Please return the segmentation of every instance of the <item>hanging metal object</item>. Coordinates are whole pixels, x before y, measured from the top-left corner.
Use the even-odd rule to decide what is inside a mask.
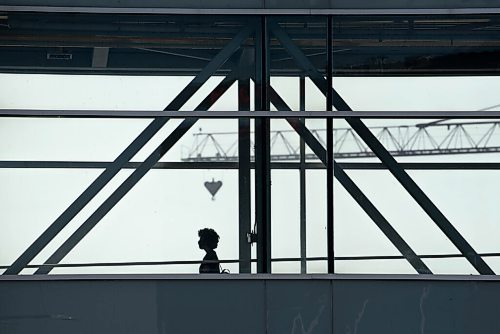
[[[215,195],[222,186],[222,181],[214,181],[214,179],[213,177],[211,182],[208,181],[204,183],[205,186],[212,196],[212,200],[215,200]]]

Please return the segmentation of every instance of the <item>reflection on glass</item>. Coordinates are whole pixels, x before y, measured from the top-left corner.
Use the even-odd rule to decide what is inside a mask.
[[[269,94],[271,105],[277,110],[314,110],[318,111],[326,110],[326,85],[318,87],[317,83],[326,82],[326,28],[327,20],[323,17],[278,16],[268,18],[269,26],[270,45],[269,60],[270,64],[271,90]],[[307,77],[306,73],[315,79],[312,81]],[[316,69],[311,72],[311,68]]]
[[[356,75],[360,76],[379,75],[390,75],[447,74],[451,73],[472,74],[489,74],[500,71],[497,60],[500,52],[500,45],[497,40],[498,28],[498,17],[493,15],[468,16],[433,16],[340,17],[335,19],[333,27],[334,45],[334,75]]]

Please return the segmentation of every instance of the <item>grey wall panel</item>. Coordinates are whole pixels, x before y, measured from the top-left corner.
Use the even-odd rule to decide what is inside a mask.
[[[71,333],[75,334],[84,333],[156,333],[156,309],[156,285],[151,282],[113,282],[109,281],[93,282],[13,282],[5,284],[0,283],[0,333],[4,334],[31,333],[51,333],[56,334]]]
[[[193,281],[159,282],[157,298],[158,308],[158,333],[190,334],[195,333],[234,333],[245,334],[265,332],[265,307],[264,281],[239,281],[221,280],[205,281]]]
[[[387,279],[366,278],[354,279],[309,278],[305,276],[298,278],[263,278],[258,276],[242,279],[235,274],[215,279],[178,279],[174,278],[156,279],[76,280],[72,281],[48,280],[0,280],[0,334],[56,333],[150,333],[154,334],[177,333],[274,333],[397,334],[413,333],[424,334],[500,334],[500,282],[483,280]]]
[[[332,305],[331,282],[326,280],[313,282],[303,280],[289,281],[280,281],[267,281],[267,326],[269,334],[292,333],[331,333],[332,316]]]
[[[335,281],[334,286],[334,333],[355,333],[359,334],[380,333],[388,334],[411,333],[442,334],[446,333],[457,334],[500,333],[499,319],[500,299],[500,284],[495,282],[461,282],[439,281]]]

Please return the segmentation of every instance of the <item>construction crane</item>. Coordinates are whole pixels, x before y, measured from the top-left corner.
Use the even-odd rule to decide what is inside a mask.
[[[369,127],[378,139],[393,156],[415,156],[489,153],[500,152],[500,121],[482,121],[460,122],[445,120],[440,120],[431,122],[410,125],[378,126]],[[190,149],[183,152],[181,159],[187,162],[213,162],[222,161],[229,162],[238,160],[237,144],[238,136],[237,132],[205,132],[201,131],[194,134],[194,140]],[[359,137],[352,128],[334,128],[334,151],[335,159],[372,157],[376,156]],[[292,129],[271,131],[271,161],[298,161],[300,157],[300,138]],[[326,145],[326,129],[309,129],[321,144]],[[305,160],[318,160],[315,154],[307,150],[305,156]]]

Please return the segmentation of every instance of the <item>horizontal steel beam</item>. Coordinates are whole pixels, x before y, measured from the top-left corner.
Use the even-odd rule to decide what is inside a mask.
[[[500,281],[500,275],[428,275],[406,274],[310,274],[306,275],[300,274],[248,274],[226,275],[175,274],[74,274],[72,275],[18,275],[4,276],[0,275],[0,281],[106,281],[130,281],[153,280],[157,281],[164,280],[181,281],[190,280],[219,280],[223,281],[234,280],[249,280],[258,281],[267,280],[278,281],[283,280],[288,281],[307,280],[326,281],[330,280],[377,281],[480,281],[496,282]]]
[[[145,266],[185,265],[198,264],[206,262],[202,260],[171,260],[167,261],[137,261],[115,262],[94,262],[72,263],[60,263],[49,266],[56,268],[78,268],[101,267],[122,267]],[[403,260],[406,258],[402,255],[380,255],[366,256],[361,255],[357,256],[336,256],[334,261],[362,261],[385,260]],[[450,259],[463,258],[463,254],[424,254],[418,256],[422,259]],[[280,258],[272,258],[270,262],[299,262],[304,258],[288,257]],[[250,261],[256,263],[256,259],[245,260],[237,259],[220,259],[217,261],[223,264],[234,263],[238,263]],[[308,262],[327,261],[327,257],[308,257],[304,259]],[[480,256],[485,257],[493,257],[500,258],[500,253],[481,253]],[[47,266],[43,264],[32,264],[25,267],[28,268],[37,268]],[[0,265],[0,270],[8,268],[6,265]]]
[[[299,114],[293,111],[212,111],[208,114],[204,112],[196,111],[145,111],[136,110],[132,111],[120,110],[48,110],[23,109],[0,109],[0,117],[44,117],[67,118],[151,118],[162,117],[182,119],[187,118],[227,119],[250,118],[274,118],[278,119],[295,117],[323,119],[330,118],[347,119],[351,118],[370,119],[456,119],[500,119],[500,111],[337,111],[333,112],[321,111],[306,111]]]
[[[47,13],[78,13],[101,14],[156,14],[191,15],[302,15],[313,16],[336,15],[342,16],[353,15],[467,15],[496,14],[500,14],[500,3],[494,7],[477,7],[461,8],[457,6],[454,8],[313,8],[310,9],[306,8],[158,8],[143,6],[145,7],[96,7],[74,6],[38,6],[4,5],[0,5],[0,11],[7,12],[24,12]],[[372,1],[371,4],[377,3]]]
[[[97,161],[0,161],[0,169],[100,169],[104,169],[111,165],[113,162]],[[403,169],[410,170],[500,170],[500,163],[478,162],[453,162],[449,163],[443,162],[411,162],[407,163],[401,162],[399,164]],[[205,161],[187,162],[158,162],[151,169],[177,169],[181,170],[185,169],[189,170],[214,169],[238,169],[238,162],[219,161],[203,162]],[[341,168],[348,170],[385,170],[388,168],[384,164],[375,162],[337,162]],[[270,169],[300,169],[300,162],[271,162]],[[319,162],[305,162],[305,169],[325,169],[324,163]],[[134,169],[139,167],[140,162],[129,162],[122,167],[122,169]],[[252,161],[249,166],[254,169],[254,164]]]

